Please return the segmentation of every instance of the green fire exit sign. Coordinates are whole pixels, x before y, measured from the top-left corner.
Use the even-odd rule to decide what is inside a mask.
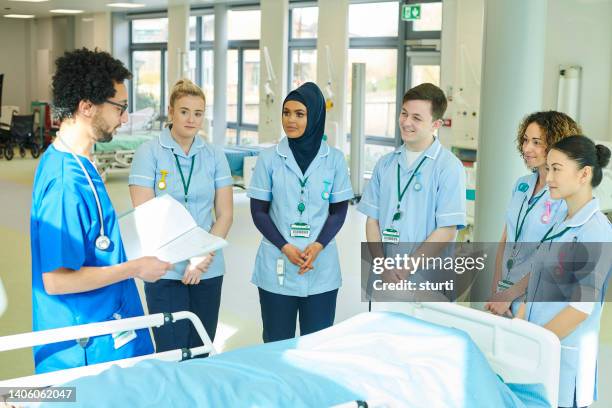
[[[421,20],[421,5],[419,4],[404,4],[402,7],[402,20],[407,21]]]

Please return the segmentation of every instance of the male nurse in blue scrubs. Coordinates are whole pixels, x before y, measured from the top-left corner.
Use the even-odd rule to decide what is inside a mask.
[[[33,331],[43,330],[144,315],[134,278],[138,277],[146,281],[156,281],[172,266],[153,257],[148,257],[127,261],[120,235],[116,214],[101,178],[92,160],[93,143],[110,141],[117,128],[127,121],[127,91],[123,82],[132,76],[123,64],[108,53],[81,49],[65,54],[56,61],[56,70],[52,83],[54,114],[61,122],[60,129],[55,140],[42,157],[35,176],[31,212],[32,287],[33,307]],[[35,372],[41,373],[149,354],[154,351],[148,330],[137,330],[34,347]]]
[[[399,119],[399,126],[403,144],[394,151],[380,158],[375,167],[357,209],[366,215],[366,236],[369,243],[384,243],[384,256],[381,247],[369,246],[375,257],[390,256],[406,249],[398,243],[410,243],[411,247],[426,242],[454,242],[458,229],[464,228],[466,215],[465,172],[460,160],[440,143],[434,133],[442,126],[442,118],[447,106],[446,98],[441,88],[429,83],[424,83],[408,90],[404,96]],[[407,271],[393,270],[383,275],[386,281],[399,282],[406,278]],[[437,255],[435,247],[430,246],[424,249],[421,245],[415,252],[429,256]]]

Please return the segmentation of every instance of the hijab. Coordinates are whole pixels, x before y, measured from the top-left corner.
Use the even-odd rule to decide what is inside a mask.
[[[322,92],[317,85],[311,82],[306,82],[298,88],[290,92],[285,99],[283,103],[283,109],[287,101],[296,101],[301,103],[307,108],[307,123],[303,135],[298,138],[288,138],[288,143],[295,159],[303,174],[305,174],[307,169],[316,156],[320,148],[324,135],[325,119],[326,115],[325,102]]]

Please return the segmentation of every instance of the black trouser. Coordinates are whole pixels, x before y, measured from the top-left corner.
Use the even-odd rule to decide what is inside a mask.
[[[202,322],[210,338],[214,340],[218,321],[223,275],[209,279],[202,279],[198,285],[185,285],[180,280],[162,279],[153,283],[145,283],[145,291],[149,312],[151,314],[167,312],[190,311],[197,315]],[[203,344],[192,323],[187,320],[182,320],[171,324],[166,324],[157,328],[153,328],[153,333],[156,345],[156,351],[159,352],[187,347],[192,348]]]

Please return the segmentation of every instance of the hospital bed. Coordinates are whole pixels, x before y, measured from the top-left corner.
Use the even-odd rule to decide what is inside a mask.
[[[117,133],[110,142],[104,143],[95,143],[94,148],[93,157],[100,173],[103,177],[112,172],[117,171],[129,171],[135,151],[141,144],[157,136],[160,131],[144,130],[128,133]]]
[[[159,135],[160,130],[130,130],[128,126],[127,131],[117,132],[111,141],[106,143],[95,143],[93,152],[94,160],[103,178],[108,174],[129,171],[136,149],[143,143]],[[246,188],[250,180],[250,175],[254,169],[256,157],[265,146],[224,146],[223,149],[230,168],[231,174],[235,181],[234,185],[241,188]]]
[[[455,304],[402,304],[403,313],[380,311],[359,314],[325,330],[298,338],[240,349],[206,358],[179,362],[160,361],[142,357],[99,367],[94,366],[68,370],[68,375],[58,373],[44,374],[43,382],[35,379],[39,376],[0,382],[0,387],[24,385],[60,385],[76,387],[77,403],[66,403],[70,408],[88,402],[103,406],[123,405],[175,406],[331,406],[366,400],[370,406],[501,406],[532,407],[557,406],[560,343],[554,334],[540,327],[521,320],[503,318]],[[143,328],[142,317],[115,321],[104,325],[121,325],[121,329]],[[94,335],[93,324],[75,330],[72,336]],[[7,350],[6,340],[0,338],[0,350]],[[60,408],[64,404],[55,402],[51,406]],[[36,342],[23,340],[28,347]],[[106,327],[108,333],[119,329]],[[131,320],[139,324],[131,327]]]

